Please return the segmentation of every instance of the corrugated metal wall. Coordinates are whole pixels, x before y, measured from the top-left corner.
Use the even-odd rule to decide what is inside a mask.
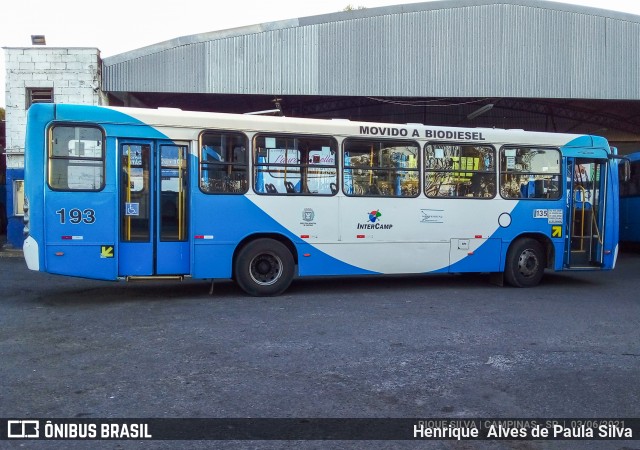
[[[446,2],[447,8],[434,7],[439,2],[419,4],[418,8],[389,7],[376,9],[377,13],[355,12],[329,15],[332,20],[308,18],[266,25],[245,33],[209,33],[205,41],[197,36],[170,49],[160,45],[107,58],[103,62],[103,90],[110,92],[178,92],[236,94],[386,96],[419,97],[512,97],[610,99],[640,99],[640,22],[637,16],[622,14],[600,15],[597,10],[579,7],[563,8],[542,8],[542,2],[477,2],[476,4]]]

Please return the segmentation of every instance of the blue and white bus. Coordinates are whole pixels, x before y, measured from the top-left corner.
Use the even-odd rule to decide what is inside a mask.
[[[620,242],[640,243],[640,151],[626,156],[630,162],[630,172],[629,179],[625,182],[621,176],[620,189]]]
[[[478,272],[497,274],[496,281],[522,287],[537,285],[546,270],[606,270],[614,268],[618,249],[618,168],[613,152],[603,137],[493,129],[439,127],[416,124],[405,125],[294,118],[60,104],[34,104],[28,112],[25,173],[25,256],[29,269],[64,275],[110,280],[163,279],[233,279],[250,295],[278,295],[286,290],[295,276],[410,274]]]

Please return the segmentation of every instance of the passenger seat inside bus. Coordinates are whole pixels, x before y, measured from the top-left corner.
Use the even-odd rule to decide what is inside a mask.
[[[292,182],[288,181],[286,181],[285,184],[286,192],[289,193],[296,193],[295,188]]]

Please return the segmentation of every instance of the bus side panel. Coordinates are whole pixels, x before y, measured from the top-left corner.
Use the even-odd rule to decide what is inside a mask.
[[[113,245],[108,246],[106,250],[103,246],[98,244],[90,245],[79,245],[74,243],[67,245],[61,244],[55,245],[47,244],[45,252],[46,265],[46,271],[49,273],[94,279],[115,280],[115,260],[114,256],[103,257],[95,256],[104,253],[114,255],[115,249]]]
[[[620,199],[620,241],[625,242],[640,242],[640,196],[628,196]]]
[[[554,247],[555,256],[553,270],[562,270],[563,264],[567,215],[565,210],[564,199],[558,200],[519,200],[516,205],[510,212],[506,209],[497,219],[498,225],[497,229],[488,241],[498,238],[501,242],[500,248],[496,248],[496,252],[499,251],[500,258],[497,272],[504,272],[507,254],[511,243],[523,235],[535,236],[541,239],[548,239]],[[491,257],[496,254],[492,250],[486,253]],[[475,254],[485,251],[483,246]]]
[[[458,261],[448,267],[448,272],[497,272],[501,270],[500,264],[501,260],[502,242],[500,239],[451,239],[450,257],[451,261]]]
[[[625,242],[636,243],[640,242],[640,152],[636,152],[625,156],[630,160],[630,167],[631,171],[629,180],[621,185],[621,195],[619,205],[620,233],[619,238],[621,242]]]
[[[232,274],[232,264],[234,250],[237,245],[228,243],[210,243],[204,240],[199,240],[199,242],[194,242],[193,251],[193,269],[192,274],[194,278],[231,278]]]
[[[192,191],[191,203],[192,255],[191,270],[193,278],[230,278],[232,274],[233,253],[241,240],[253,232],[274,232],[274,227],[264,220],[259,220],[255,214],[253,205],[242,195],[203,194],[194,182],[191,187]]]
[[[46,271],[51,273],[97,279],[113,280],[117,278],[117,250],[113,223],[117,223],[115,193],[108,191],[106,187],[102,192],[62,192],[52,191],[47,188],[45,202],[45,263]]]
[[[333,275],[370,274],[375,272],[360,268],[326,253],[327,247],[337,247],[344,248],[346,244],[336,244],[336,237],[330,239],[320,234],[317,239],[325,242],[325,244],[307,242],[270,216],[263,208],[280,212],[287,208],[286,215],[294,215],[295,220],[289,218],[288,222],[294,224],[295,231],[309,233],[309,239],[314,233],[300,223],[305,224],[302,214],[305,206],[311,202],[303,197],[280,197],[213,195],[207,195],[194,190],[192,209],[192,219],[194,240],[192,273],[194,278],[230,278],[232,273],[233,256],[238,244],[246,238],[258,235],[269,235],[289,240],[295,245],[298,258],[298,271],[300,275]],[[317,221],[327,220],[327,227],[318,227],[319,230],[338,229],[334,214],[318,214]],[[324,209],[321,207],[315,206],[316,213]]]

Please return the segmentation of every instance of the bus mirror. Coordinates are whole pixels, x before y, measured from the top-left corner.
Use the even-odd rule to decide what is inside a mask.
[[[622,174],[621,172],[622,179],[618,181],[626,183],[630,180],[630,161],[627,157],[623,156],[614,155],[610,155],[609,158],[612,159],[621,160],[622,164]]]

